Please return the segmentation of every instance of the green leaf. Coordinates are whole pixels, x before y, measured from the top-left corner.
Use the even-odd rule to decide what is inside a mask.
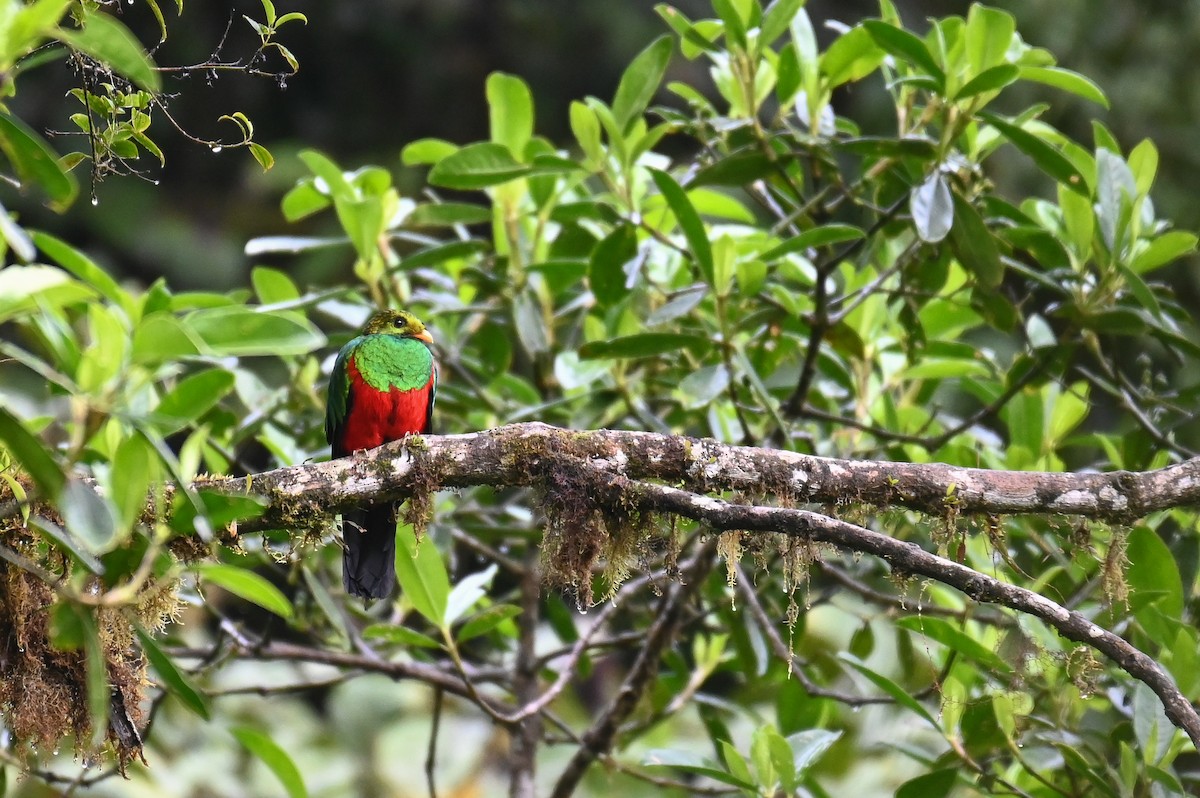
[[[1020,71],[1021,79],[1040,83],[1064,90],[1101,105],[1105,108],[1109,108],[1109,101],[1100,87],[1090,79],[1078,73],[1058,67],[1021,66]]]
[[[790,25],[804,4],[806,0],[774,0],[764,11],[759,40],[761,44],[769,46],[777,39],[789,30]]]
[[[104,649],[100,641],[95,616],[86,608],[73,604],[60,601],[52,606],[50,614],[50,634],[52,646],[60,650],[83,650],[85,655],[85,674],[86,698],[91,726],[93,747],[99,745],[107,736],[111,695]]]
[[[87,15],[85,26],[82,30],[59,29],[55,34],[56,38],[107,65],[142,88],[152,92],[160,92],[161,82],[152,62],[136,37],[121,23],[107,14],[93,12]]]
[[[264,577],[246,568],[225,564],[210,563],[197,565],[196,572],[203,581],[216,585],[241,598],[257,605],[285,619],[290,619],[295,615],[291,604],[281,591]]]
[[[78,193],[78,186],[73,174],[62,169],[57,155],[45,140],[21,120],[6,113],[0,113],[0,146],[23,183],[32,183],[38,186],[59,209],[70,205]]]
[[[704,367],[689,374],[680,381],[677,389],[682,405],[685,409],[694,409],[705,407],[724,392],[730,384],[731,376],[723,363]]]
[[[480,600],[486,596],[487,590],[496,574],[498,566],[494,563],[483,571],[468,575],[458,582],[451,590],[447,598],[446,607],[442,621],[443,628],[451,627]]]
[[[440,553],[429,538],[418,542],[411,524],[401,524],[398,529],[396,558],[397,576],[403,594],[416,610],[432,624],[441,628],[447,610],[450,587],[448,575]]]
[[[694,188],[707,185],[743,186],[773,173],[776,169],[784,167],[790,159],[782,156],[776,160],[771,159],[759,149],[755,149],[735,153],[717,160],[696,172],[689,183],[689,187]]]
[[[268,735],[256,729],[245,727],[231,728],[231,733],[241,745],[261,760],[274,774],[285,788],[289,798],[306,798],[308,794],[299,770],[287,752]]]
[[[176,696],[187,708],[204,720],[209,720],[210,716],[207,699],[195,688],[187,677],[163,651],[152,637],[138,624],[135,629],[143,651],[149,663],[169,692]]]
[[[895,794],[896,798],[944,798],[949,795],[957,780],[957,769],[949,768],[931,772],[907,781],[899,787]]]
[[[897,619],[895,625],[921,634],[959,653],[996,671],[1006,674],[1012,672],[1012,667],[992,650],[981,643],[975,638],[957,628],[948,621],[940,618],[910,616]]]
[[[114,506],[96,493],[96,489],[76,478],[69,478],[58,498],[57,505],[67,530],[81,542],[92,554],[100,554],[110,550],[119,543]]]
[[[980,116],[1016,147],[1034,160],[1040,169],[1063,185],[1079,193],[1087,193],[1088,187],[1083,177],[1074,164],[1055,148],[1039,137],[993,114],[983,112]]]
[[[953,225],[955,208],[948,184],[940,171],[935,171],[919,186],[913,190],[910,196],[910,211],[916,231],[921,240],[930,243],[938,243],[948,235]]]
[[[357,193],[340,167],[321,152],[309,149],[301,151],[298,156],[311,172],[325,184],[325,189],[329,196],[338,202],[348,202],[357,199]]]
[[[485,241],[473,240],[454,241],[424,249],[402,259],[401,266],[406,269],[415,269],[444,263],[448,261],[463,259],[488,251],[488,246]]]
[[[945,90],[945,74],[921,39],[908,31],[880,20],[865,20],[862,25],[879,47],[891,54],[910,63],[934,78],[941,92]]]
[[[118,524],[122,529],[131,527],[146,506],[149,489],[158,473],[156,451],[141,434],[134,433],[121,442],[113,457],[111,470],[107,482],[107,490],[116,508]]]
[[[414,646],[424,648],[440,648],[443,644],[429,636],[400,625],[387,623],[379,623],[370,625],[363,630],[364,638],[383,641],[404,646]]]
[[[1002,64],[990,68],[976,76],[956,92],[953,99],[959,101],[973,97],[977,95],[1002,89],[1018,80],[1020,76],[1020,68],[1011,64]]]
[[[1174,628],[1170,621],[1180,619],[1184,605],[1184,592],[1179,570],[1170,549],[1152,529],[1143,525],[1137,527],[1129,534],[1126,554],[1129,564],[1126,571],[1126,579],[1129,585],[1131,605],[1138,607],[1134,613],[1139,623],[1154,640],[1169,640],[1174,638]],[[1139,597],[1155,595],[1151,601],[1142,603]]]
[[[673,44],[670,36],[661,36],[640,52],[633,60],[623,73],[612,104],[613,116],[623,132],[628,132],[632,123],[642,115],[661,83],[673,50]]]
[[[883,61],[886,52],[877,45],[869,32],[864,27],[855,27],[836,39],[820,57],[820,70],[831,88],[862,79],[876,70]]]
[[[311,180],[303,180],[285,194],[281,202],[281,209],[286,220],[290,222],[294,222],[326,208],[332,203],[330,197],[318,190]]]
[[[983,287],[992,288],[999,286],[1003,279],[1004,269],[995,237],[988,228],[977,210],[955,192],[953,198],[955,224],[951,231],[955,251],[962,265],[972,272]],[[1078,196],[1071,192],[1065,192],[1072,196]]]
[[[488,208],[480,205],[452,202],[421,204],[405,219],[405,226],[445,226],[466,225],[486,223],[492,221],[492,211]]]
[[[642,765],[646,767],[667,767],[710,778],[716,781],[743,789],[755,789],[752,780],[737,777],[725,770],[719,762],[692,752],[670,749],[655,749],[646,753],[642,760]]]
[[[143,364],[154,364],[175,360],[200,354],[203,343],[193,331],[173,314],[166,312],[156,312],[144,316],[134,331],[131,356],[134,363]]]
[[[587,104],[577,101],[572,101],[570,107],[570,127],[577,140],[584,155],[597,167],[604,163],[605,157],[601,139],[601,128],[599,120],[595,112]]]
[[[936,730],[941,731],[937,722],[925,707],[905,690],[890,679],[874,671],[852,656],[844,652],[839,655],[839,659],[847,663],[896,701],[898,705],[908,709],[926,721]]]
[[[1179,231],[1169,231],[1155,238],[1143,249],[1137,252],[1131,265],[1131,269],[1138,274],[1144,273],[1169,263],[1196,250],[1198,238],[1195,234]]]
[[[439,161],[429,173],[428,180],[432,184],[459,190],[476,190],[498,185],[527,175],[531,172],[531,168],[518,162],[505,146],[491,142],[481,142],[464,147]]]
[[[655,169],[649,169],[653,180],[674,214],[686,238],[692,255],[700,269],[701,275],[712,286],[714,278],[714,268],[712,251],[707,232],[701,219],[686,193],[670,175],[663,171]]]
[[[1006,58],[1016,31],[1016,23],[1013,15],[1005,11],[976,3],[972,5],[968,14],[965,32],[966,52],[971,73],[978,75],[1003,62]]]
[[[589,260],[588,272],[589,284],[598,303],[603,307],[609,307],[623,300],[630,292],[629,277],[625,267],[636,257],[638,252],[636,232],[631,225],[623,224],[618,226],[595,246]]]
[[[53,522],[34,514],[28,516],[27,521],[28,525],[39,530],[62,549],[72,555],[91,572],[97,575],[103,575],[106,569],[101,561],[82,545],[80,540]],[[18,494],[14,497],[22,501],[26,499],[25,495]],[[19,489],[19,483],[9,481],[10,488],[16,485]],[[9,479],[7,474],[0,472],[0,477]]]
[[[56,500],[66,483],[66,477],[61,467],[37,438],[13,415],[6,408],[0,407],[0,443],[34,482],[40,493],[40,497],[50,501]]]
[[[180,381],[159,403],[154,410],[155,419],[164,424],[167,432],[174,432],[196,421],[219,402],[233,388],[235,381],[234,374],[223,369],[210,369],[189,376]]]
[[[522,610],[517,606],[509,604],[498,604],[487,608],[466,621],[460,628],[456,635],[456,640],[460,644],[491,631],[507,620],[520,614]]]
[[[809,729],[788,735],[786,739],[792,751],[794,765],[796,773],[801,775],[819,759],[843,734],[841,730],[833,731],[818,729]]]
[[[252,269],[251,276],[251,282],[261,304],[272,304],[294,300],[300,298],[300,292],[289,276],[280,270],[264,266],[257,266]]]
[[[243,306],[229,306],[203,309],[188,314],[184,320],[187,325],[203,343],[210,353],[216,355],[295,355],[306,354],[325,345],[325,336],[305,318],[295,313],[273,313],[259,312]]]
[[[528,86],[521,78],[495,71],[487,77],[486,93],[489,110],[491,142],[507,147],[512,156],[521,156],[533,133],[534,120],[533,99]]]
[[[458,145],[442,139],[428,138],[408,143],[401,152],[402,163],[407,166],[428,165],[436,164],[459,149]]]
[[[785,241],[762,255],[762,260],[769,262],[794,252],[802,252],[808,249],[862,239],[866,236],[861,229],[848,225],[832,224],[810,229]]]
[[[673,352],[686,348],[695,353],[700,353],[711,347],[711,340],[698,335],[675,333],[644,333],[615,338],[607,341],[596,341],[587,343],[580,348],[579,355],[581,359],[609,358],[636,358],[653,356]]]

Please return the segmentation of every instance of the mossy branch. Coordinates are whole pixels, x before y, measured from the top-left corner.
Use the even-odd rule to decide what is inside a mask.
[[[850,523],[791,506],[800,503],[831,505],[850,502],[906,508],[944,516],[951,496],[954,514],[1017,514],[1069,515],[1126,523],[1154,511],[1200,502],[1200,459],[1149,472],[1080,473],[1008,472],[946,465],[841,460],[759,448],[725,445],[712,440],[634,431],[570,431],[532,422],[472,434],[423,437],[419,447],[397,443],[335,461],[286,468],[238,479],[209,479],[204,489],[264,495],[268,504],[262,517],[242,525],[243,529],[312,525],[348,506],[429,494],[434,489],[476,486],[536,486],[548,491],[568,472],[570,485],[587,482],[584,511],[617,507],[620,513],[662,513],[688,517],[717,529],[792,535],[882,557],[902,572],[924,576],[955,588],[974,599],[1034,615],[1066,637],[1101,652],[1136,679],[1150,686],[1162,701],[1169,717],[1200,747],[1200,716],[1157,662],[1120,637],[1039,594],[1000,581],[918,547]],[[732,503],[707,495],[726,491],[777,498],[788,507]]]

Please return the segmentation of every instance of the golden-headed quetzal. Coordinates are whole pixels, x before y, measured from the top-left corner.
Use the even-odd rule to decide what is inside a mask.
[[[407,311],[383,310],[371,316],[361,333],[340,350],[330,376],[325,431],[334,458],[373,448],[410,434],[430,432],[437,385],[437,368],[429,346],[433,339],[421,321]],[[367,598],[387,598],[395,585],[395,504],[390,502],[343,512],[343,582],[348,593]]]

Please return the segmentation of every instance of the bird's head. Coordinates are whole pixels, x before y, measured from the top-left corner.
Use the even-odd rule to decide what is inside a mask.
[[[402,310],[392,310],[388,309],[377,312],[371,316],[361,332],[365,335],[388,334],[414,338],[429,344],[433,342],[432,337],[422,322],[409,312]]]

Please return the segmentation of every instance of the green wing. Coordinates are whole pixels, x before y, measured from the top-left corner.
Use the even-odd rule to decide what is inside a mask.
[[[354,349],[364,340],[361,335],[348,342],[339,352],[330,375],[327,396],[327,405],[325,423],[326,441],[332,445],[335,458],[346,452],[339,452],[339,442],[342,430],[350,410],[351,395],[348,374],[347,361]]]

